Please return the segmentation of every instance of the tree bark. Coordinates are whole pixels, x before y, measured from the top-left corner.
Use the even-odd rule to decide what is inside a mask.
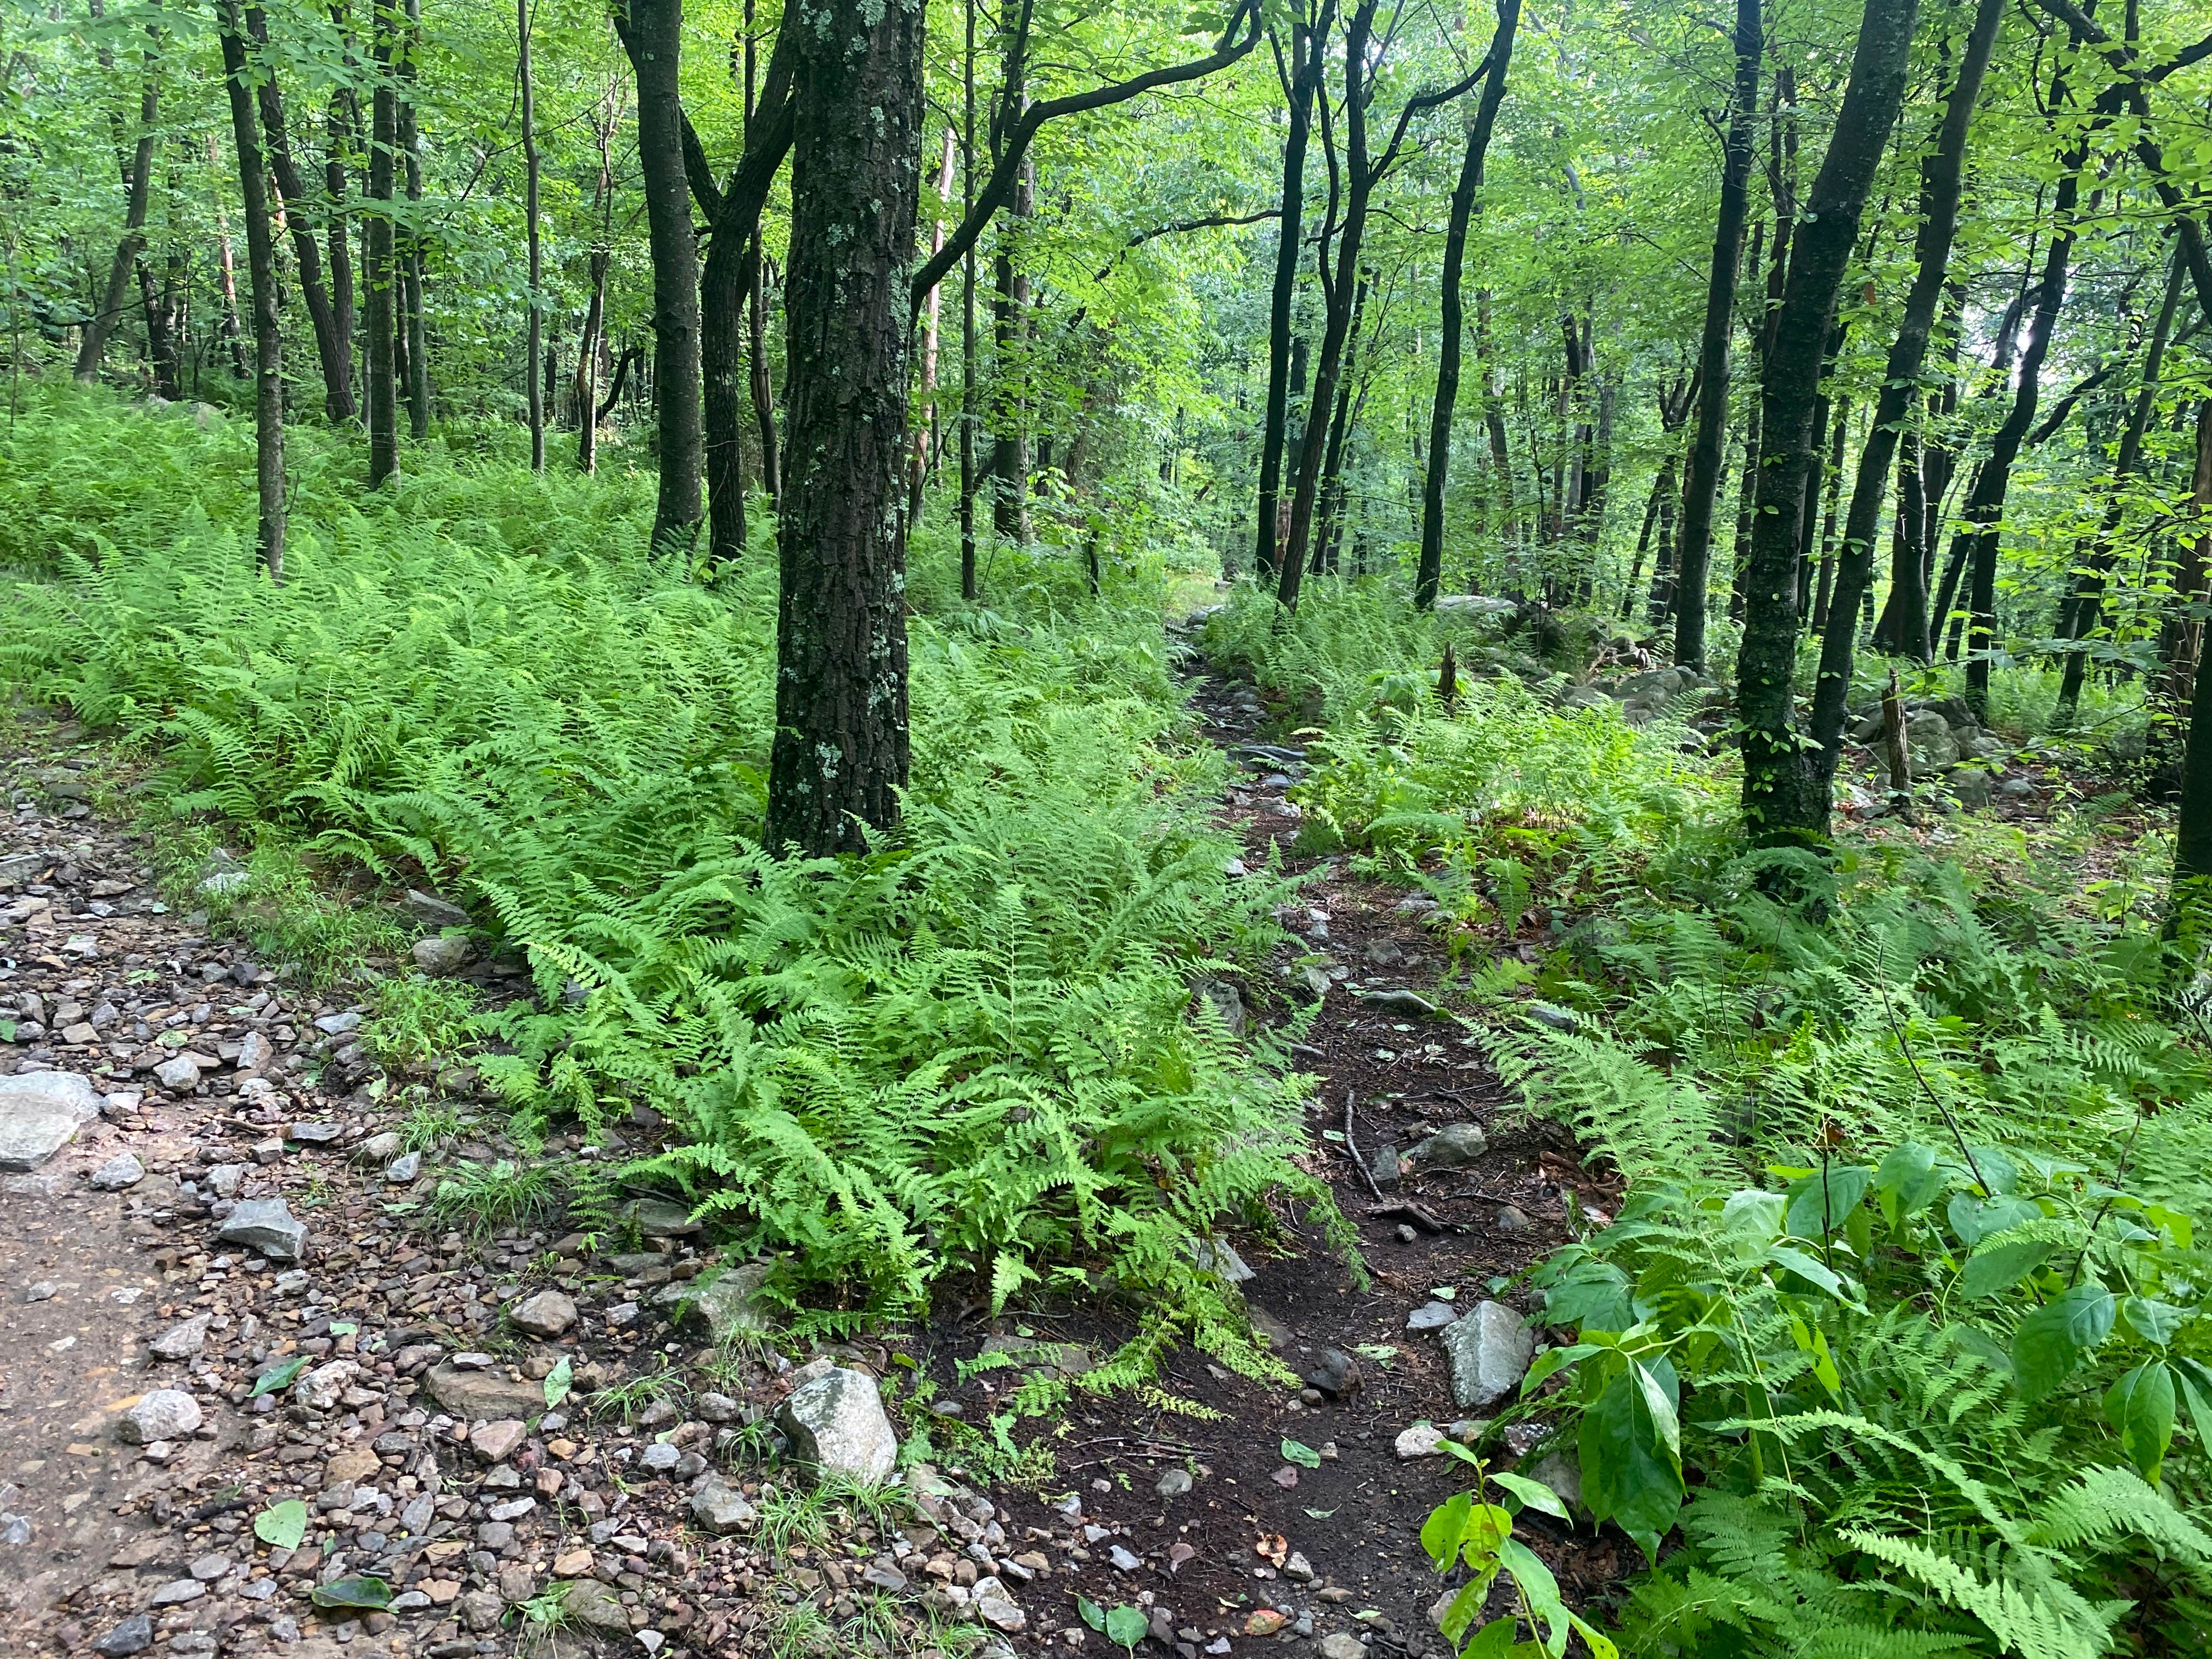
[[[908,372],[922,103],[924,27],[921,0],[822,0],[796,40],[790,264],[785,289],[788,325],[790,473],[781,526],[776,717],[765,836],[769,847],[818,855],[865,848],[865,830],[894,824],[908,770],[904,562],[896,516],[908,410]]]
[[[404,167],[410,226],[404,235],[395,234],[394,249],[398,265],[399,307],[397,327],[404,348],[405,377],[401,391],[408,405],[410,434],[417,442],[428,437],[431,413],[431,392],[423,290],[426,241],[418,230],[424,194],[416,94],[422,37],[420,0],[404,0],[406,25],[396,93],[396,134]]]
[[[1706,665],[1706,613],[1714,515],[1723,467],[1729,398],[1729,348],[1735,321],[1735,293],[1748,205],[1748,182],[1754,156],[1758,93],[1764,49],[1760,0],[1737,0],[1734,35],[1735,82],[1724,144],[1719,204],[1698,362],[1700,392],[1694,434],[1686,465],[1683,512],[1676,558],[1674,663],[1702,673]]]
[[[1842,476],[1846,451],[1850,407],[1847,398],[1835,404],[1828,460],[1825,476],[1825,501],[1820,538],[1820,555],[1810,627],[1816,635],[1825,629],[1829,617],[1836,569],[1836,547]]]
[[[158,88],[153,76],[156,53],[149,47],[145,55],[146,76],[142,86],[138,135],[130,159],[122,170],[127,195],[125,228],[112,258],[100,304],[84,326],[73,376],[79,383],[90,384],[97,380],[107,338],[121,313],[131,276],[145,244],[144,228],[149,205],[152,159],[157,139]],[[149,25],[149,38],[159,40],[155,30]]]
[[[542,258],[540,235],[540,169],[534,122],[534,92],[531,60],[532,0],[516,0],[518,34],[517,61],[521,137],[525,161],[528,290],[527,362],[528,410],[532,471],[544,471],[545,410],[536,368],[543,354]]]
[[[1263,578],[1273,573],[1277,563],[1281,477],[1290,398],[1289,376],[1297,270],[1301,252],[1304,173],[1314,99],[1326,68],[1324,48],[1334,12],[1334,0],[1324,0],[1310,24],[1301,6],[1291,24],[1292,46],[1289,70],[1284,76],[1290,121],[1284,143],[1278,244],[1270,301],[1268,381],[1261,435],[1254,559],[1255,574]]]
[[[1352,313],[1344,349],[1345,365],[1329,425],[1319,500],[1319,516],[1310,571],[1316,575],[1327,568],[1342,507],[1341,468],[1352,418],[1352,382],[1367,298],[1372,285],[1373,272],[1363,270],[1356,279]]]
[[[659,428],[659,491],[652,542],[655,556],[687,561],[701,524],[704,440],[702,401],[700,271],[685,164],[678,70],[682,29],[682,0],[630,0],[623,40],[636,80],[638,145],[646,200],[653,276],[653,386]]]
[[[1745,767],[1743,804],[1747,824],[1763,844],[1800,844],[1826,835],[1829,813],[1826,771],[1801,753],[1792,725],[1797,624],[1796,579],[1818,383],[1841,283],[1856,246],[1865,203],[1904,98],[1916,0],[1868,0],[1836,125],[1799,228],[1764,374],[1757,506],[1746,584],[1746,620],[1737,675]]]
[[[331,311],[340,355],[346,363],[349,398],[354,397],[351,372],[356,319],[356,293],[347,200],[350,172],[361,143],[358,100],[350,85],[334,88],[325,116],[325,185],[326,203],[326,249]],[[344,5],[331,5],[331,19],[345,43],[344,61],[350,70],[357,63]]]
[[[2177,711],[2188,706],[2200,665],[2204,624],[2200,616],[2191,613],[2206,599],[2208,571],[2212,571],[2212,526],[2205,523],[2212,511],[2212,399],[2204,399],[2197,407],[2195,459],[2188,526],[2183,529],[2173,586],[2176,609],[2161,630],[2162,696]]]
[[[920,374],[921,402],[927,413],[912,436],[907,513],[909,525],[919,521],[922,512],[934,434],[938,425],[937,392],[940,333],[941,283],[931,289],[923,307],[924,324]],[[932,255],[941,248],[945,233],[941,205],[949,198],[956,156],[957,136],[954,125],[948,120],[944,131],[940,161],[935,180],[936,212],[933,215]]]
[[[237,297],[234,257],[227,215],[219,192],[216,201],[218,294],[221,302],[220,334],[228,351],[234,376],[242,380],[248,375]],[[219,170],[218,145],[212,131],[206,137],[206,153],[210,170]]]
[[[1419,552],[1415,586],[1415,605],[1420,610],[1432,609],[1441,581],[1444,507],[1461,366],[1462,322],[1462,279],[1468,230],[1482,181],[1487,147],[1504,93],[1521,0],[1498,0],[1496,28],[1489,51],[1489,71],[1469,125],[1461,172],[1451,200],[1443,261],[1437,380],[1430,420],[1427,465],[1423,482]]]
[[[372,53],[378,74],[372,100],[372,126],[366,210],[367,249],[364,277],[369,293],[366,343],[369,436],[368,487],[373,489],[398,477],[396,371],[397,270],[394,258],[393,185],[397,143],[395,66],[399,54],[398,0],[374,0]]]
[[[246,228],[256,368],[256,472],[258,509],[257,545],[261,561],[272,582],[283,581],[286,533],[281,320],[278,313],[276,259],[268,185],[251,86],[245,33],[235,0],[218,0],[218,21]]]
[[[973,244],[963,256],[963,379],[958,456],[961,595],[970,604],[979,596],[975,535],[977,380],[976,323],[977,262]],[[977,157],[975,122],[976,0],[965,0],[963,70],[963,223],[975,210],[975,164]]]

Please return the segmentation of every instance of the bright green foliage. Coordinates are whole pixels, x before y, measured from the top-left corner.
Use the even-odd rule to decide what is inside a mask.
[[[1099,1267],[1163,1309],[1146,1348],[1192,1319],[1214,1347],[1245,1353],[1224,1293],[1193,1261],[1192,1241],[1274,1189],[1326,1206],[1326,1191],[1291,1162],[1302,1136],[1299,1088],[1188,1008],[1195,972],[1254,973],[1274,939],[1275,884],[1224,876],[1233,847],[1203,815],[1219,760],[1187,747],[1154,611],[1097,605],[914,621],[916,781],[901,836],[846,863],[781,863],[757,848],[769,709],[773,565],[757,560],[720,590],[678,582],[641,560],[642,520],[603,520],[607,497],[588,483],[455,466],[421,469],[373,521],[348,507],[296,514],[286,586],[258,580],[230,520],[217,525],[156,486],[114,498],[98,537],[55,552],[61,584],[18,587],[0,673],[102,724],[169,741],[179,809],[222,811],[398,879],[418,865],[529,957],[538,1000],[481,1024],[512,1048],[483,1069],[529,1121],[569,1115],[592,1127],[641,1100],[665,1115],[683,1144],[653,1166],[745,1243],[786,1252],[786,1297],[815,1287],[851,1313],[916,1307],[948,1271],[1007,1292],[1039,1281],[1078,1290]],[[9,489],[38,496],[40,467],[139,429],[234,465],[232,437],[55,395],[27,412],[10,450]],[[410,1052],[450,1029],[443,994],[401,981],[378,993]],[[546,1202],[496,1170],[459,1177],[435,1202],[444,1213]],[[1125,571],[1133,599],[1157,604],[1158,588]]]
[[[1514,1516],[1525,1506],[1558,1516],[1565,1513],[1555,1497],[1539,1483],[1510,1474],[1492,1474],[1483,1462],[1451,1442],[1449,1449],[1476,1468],[1476,1491],[1457,1494],[1431,1512],[1421,1530],[1422,1545],[1439,1574],[1466,1569],[1468,1576],[1443,1613],[1439,1627],[1460,1659],[1486,1659],[1487,1656],[1527,1655],[1534,1659],[1563,1659],[1572,1636],[1579,1636],[1592,1659],[1618,1659],[1615,1644],[1565,1605],[1555,1577],[1540,1556],[1514,1535]],[[1502,1575],[1514,1586],[1515,1610],[1475,1627],[1491,1589]],[[1502,1504],[1486,1500],[1486,1483],[1501,1487]],[[1517,1641],[1518,1628],[1523,1624],[1536,1635],[1534,1642]]]

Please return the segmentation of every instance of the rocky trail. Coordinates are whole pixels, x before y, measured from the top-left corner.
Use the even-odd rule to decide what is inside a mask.
[[[988,1422],[1025,1366],[1079,1370],[1129,1333],[1086,1312],[890,1329],[818,1353],[780,1354],[750,1297],[759,1269],[721,1257],[680,1206],[632,1197],[597,1234],[531,1210],[526,1181],[499,1210],[505,1121],[464,1065],[390,1075],[362,1045],[357,990],[315,991],[161,896],[150,845],[93,804],[130,780],[72,725],[21,711],[0,751],[0,1651],[127,1655],[644,1653],[663,1659],[745,1655],[1114,1653],[1431,1656],[1445,1650],[1427,1615],[1442,1590],[1417,1541],[1428,1510],[1467,1483],[1440,1442],[1502,1409],[1537,1339],[1497,1285],[1567,1235],[1571,1205],[1604,1204],[1565,1142],[1496,1121],[1501,1093],[1472,1038],[1427,1004],[1442,957],[1419,902],[1309,860],[1282,987],[1201,986],[1232,1020],[1279,1017],[1291,993],[1323,1004],[1298,1053],[1322,1082],[1313,1105],[1319,1168],[1358,1229],[1373,1285],[1361,1291],[1316,1231],[1287,1217],[1272,1237],[1224,1240],[1216,1266],[1241,1283],[1258,1328],[1304,1387],[1255,1383],[1182,1350],[1144,1395],[1073,1395],[1062,1417],[1019,1425],[1035,1480],[993,1484],[949,1454],[883,1493],[903,1426]],[[1205,682],[1197,706],[1251,772],[1223,802],[1256,858],[1295,833],[1297,750],[1259,742],[1273,716],[1248,687]],[[1524,1523],[1577,1601],[1622,1570],[1612,1543],[1530,1515]],[[475,961],[434,932],[416,948],[424,967],[468,975],[494,1000],[527,991],[519,963]],[[652,1147],[657,1125],[647,1112],[592,1148],[561,1137],[547,1152],[618,1163]],[[439,1209],[439,1181],[472,1173],[475,1208]],[[1505,1444],[1538,1467],[1540,1428],[1516,1425]],[[434,895],[412,896],[426,927],[453,921]],[[1121,1614],[1112,1639],[1087,1625],[1084,1604]],[[1016,1370],[963,1367],[988,1347]]]

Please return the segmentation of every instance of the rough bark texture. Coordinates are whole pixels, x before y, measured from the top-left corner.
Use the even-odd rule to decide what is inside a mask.
[[[138,137],[123,174],[126,191],[126,210],[124,231],[115,251],[98,311],[85,323],[73,378],[86,384],[97,380],[106,341],[121,312],[131,277],[145,243],[143,228],[148,211],[152,159],[157,138],[158,90],[151,74],[153,52],[147,53],[149,75],[142,89]]]
[[[1724,143],[1719,204],[1698,361],[1700,392],[1692,440],[1686,463],[1683,509],[1676,562],[1674,601],[1677,620],[1673,660],[1702,672],[1705,656],[1705,616],[1714,514],[1723,468],[1729,396],[1729,344],[1735,324],[1735,292],[1748,204],[1748,182],[1754,156],[1758,90],[1764,46],[1759,0],[1737,0],[1734,40],[1735,70],[1730,117]]]
[[[1292,51],[1288,82],[1289,124],[1284,144],[1279,229],[1270,301],[1268,386],[1262,429],[1260,477],[1255,515],[1255,573],[1264,576],[1274,569],[1277,557],[1282,464],[1290,395],[1289,375],[1297,269],[1301,252],[1304,168],[1311,125],[1313,100],[1324,68],[1323,46],[1334,15],[1334,0],[1325,0],[1311,28],[1301,18],[1293,22]]]
[[[517,65],[522,144],[525,161],[528,298],[526,362],[532,367],[526,375],[532,471],[543,472],[544,461],[545,402],[535,368],[544,352],[541,301],[542,261],[540,231],[540,164],[536,139],[534,93],[531,59],[531,0],[516,0],[518,32]]]
[[[1858,460],[1814,695],[1810,732],[1821,757],[1818,782],[1826,821],[1827,793],[1840,752],[1853,660],[1856,613],[1872,580],[1874,546],[1886,485],[1900,434],[1917,396],[1929,339],[1948,283],[1948,264],[1960,208],[1966,145],[1975,106],[2004,12],[2006,0],[1979,0],[1968,42],[1948,97],[1935,149],[1923,161],[1915,275],[1888,356],[1874,417]],[[1925,590],[1900,596],[1900,626],[1908,653],[1926,659]],[[1922,554],[1917,523],[1907,534],[1913,576],[1919,576]],[[1898,506],[1901,521],[1920,516],[1922,501],[1904,496]]]
[[[1504,94],[1520,11],[1520,0],[1498,0],[1497,26],[1488,55],[1488,72],[1468,130],[1461,173],[1451,199],[1443,263],[1437,382],[1431,416],[1428,461],[1423,483],[1419,554],[1415,587],[1417,608],[1432,609],[1441,581],[1444,503],[1461,367],[1462,323],[1462,276],[1468,228],[1482,179],[1487,147]]]
[[[796,42],[792,233],[787,283],[789,474],[781,524],[776,729],[771,761],[766,836],[769,846],[818,855],[863,847],[865,830],[894,823],[909,768],[903,555],[896,528],[907,416],[909,299],[918,203],[923,26],[922,0],[803,0],[805,24]]]
[[[1797,624],[1796,592],[1806,489],[1814,468],[1813,428],[1819,378],[1841,283],[1856,244],[1866,199],[1903,100],[1916,0],[1868,0],[1843,100],[1826,154],[1806,202],[1763,378],[1762,439],[1755,517],[1746,579],[1746,623],[1738,662],[1738,705],[1743,728],[1745,817],[1755,836],[1767,844],[1802,842],[1827,830],[1826,772],[1801,751],[1792,721]]]
[[[659,429],[659,490],[652,544],[657,554],[687,557],[702,517],[703,428],[698,259],[684,157],[678,72],[682,21],[682,0],[630,0],[623,39],[636,79],[638,150],[644,185],[653,276],[653,386]]]
[[[431,395],[423,293],[424,240],[412,230],[394,242],[400,263],[401,330],[405,349],[406,373],[402,392],[409,408],[410,434],[418,442],[429,435]],[[396,112],[398,137],[405,167],[406,196],[418,221],[424,196],[416,87],[422,34],[419,0],[404,0],[407,24]]]
[[[398,273],[394,258],[394,226],[392,212],[397,139],[397,106],[392,72],[398,55],[398,17],[392,0],[377,0],[373,14],[373,55],[380,71],[372,101],[372,127],[365,226],[367,243],[364,277],[368,289],[365,372],[370,445],[368,484],[374,489],[398,474],[396,358]]]
[[[276,258],[267,179],[249,77],[245,37],[235,0],[219,0],[218,21],[246,228],[256,367],[256,473],[258,503],[258,550],[271,580],[282,581],[286,535],[281,322],[278,312]]]

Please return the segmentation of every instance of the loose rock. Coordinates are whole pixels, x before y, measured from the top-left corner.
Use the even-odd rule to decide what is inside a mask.
[[[118,1424],[118,1433],[125,1443],[142,1445],[187,1437],[202,1425],[203,1418],[199,1405],[191,1395],[178,1389],[151,1390],[125,1411]]]
[[[1476,1409],[1492,1404],[1514,1390],[1528,1370],[1534,1352],[1534,1335],[1517,1313],[1501,1303],[1485,1300],[1469,1316],[1443,1328],[1440,1337],[1451,1364],[1454,1401],[1463,1409]]]
[[[1423,1170],[1448,1170],[1462,1168],[1478,1162],[1487,1151],[1486,1136],[1480,1127],[1469,1121],[1449,1125],[1416,1144],[1407,1155],[1406,1162]]]
[[[303,1255],[307,1233],[306,1226],[291,1215],[284,1200],[277,1198],[242,1200],[219,1225],[216,1236],[223,1241],[246,1244],[272,1261],[296,1261]]]
[[[198,1354],[204,1347],[212,1317],[212,1313],[204,1312],[173,1327],[149,1344],[150,1351],[157,1357],[167,1359],[181,1360]]]
[[[146,1170],[136,1154],[125,1152],[107,1161],[90,1178],[90,1184],[96,1189],[105,1191],[121,1191],[135,1186],[145,1178]]]
[[[27,1171],[37,1168],[72,1139],[81,1124],[100,1115],[100,1098],[88,1079],[71,1073],[47,1071],[27,1073],[0,1079],[0,1170]]]
[[[899,1443],[884,1412],[876,1379],[864,1372],[835,1367],[795,1391],[777,1411],[777,1424],[789,1438],[798,1461],[872,1485],[885,1480],[896,1467]]]
[[[558,1290],[546,1290],[508,1308],[507,1316],[513,1325],[530,1334],[544,1338],[557,1337],[574,1324],[579,1316],[576,1305],[571,1298]]]

